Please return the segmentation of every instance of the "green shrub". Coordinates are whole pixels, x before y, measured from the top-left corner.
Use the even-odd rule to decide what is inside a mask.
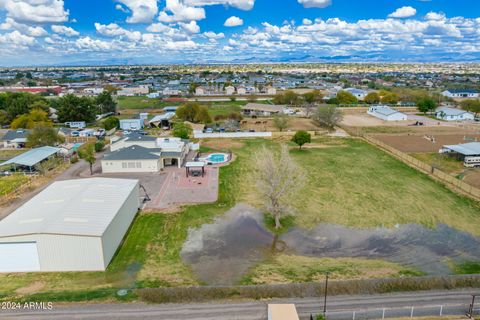
[[[99,152],[102,151],[105,145],[103,141],[97,141],[95,144],[95,152]]]

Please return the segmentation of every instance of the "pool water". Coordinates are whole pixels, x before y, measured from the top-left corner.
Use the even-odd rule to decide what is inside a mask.
[[[209,162],[214,163],[223,163],[227,161],[227,155],[223,154],[211,154],[205,159]]]

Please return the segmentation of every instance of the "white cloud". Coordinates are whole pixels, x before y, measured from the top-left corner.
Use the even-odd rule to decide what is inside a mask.
[[[425,15],[425,19],[430,20],[442,20],[446,18],[446,17],[444,13],[430,12]]]
[[[79,49],[90,51],[106,51],[111,50],[113,46],[111,42],[103,41],[96,39],[91,39],[93,38],[86,36],[88,37],[82,37],[76,40],[75,43],[76,47]]]
[[[204,36],[210,39],[220,39],[225,38],[225,34],[223,33],[217,33],[210,31],[202,33]]]
[[[125,20],[129,23],[148,23],[152,21],[155,16],[158,12],[157,0],[116,0],[129,8],[132,13],[133,14],[129,17]],[[119,10],[118,6],[115,7]]]
[[[311,25],[313,22],[309,19],[305,18],[302,20],[302,24],[305,25]]]
[[[94,23],[95,27],[98,33],[105,36],[110,37],[124,37],[132,41],[137,41],[141,40],[142,36],[142,34],[138,31],[130,31],[125,29],[114,23],[111,23],[107,25],[105,25],[98,23]]]
[[[255,0],[185,0],[184,2],[186,5],[193,6],[219,5],[225,5],[234,7],[243,10],[250,10],[254,7]]]
[[[29,46],[34,45],[36,41],[34,37],[28,36],[20,33],[20,32],[16,30],[12,32],[4,34],[0,34],[0,44],[5,44],[23,46]]]
[[[184,23],[180,22],[179,25],[181,28],[189,33],[194,34],[194,33],[198,33],[200,32],[200,28],[197,24],[196,21],[192,21],[188,23]]]
[[[198,45],[194,42],[190,40],[186,40],[188,41],[168,41],[165,46],[168,49],[175,50],[179,50],[194,49],[198,47]]]
[[[332,4],[332,0],[298,0],[298,3],[303,5],[306,8],[324,8],[329,6]]]
[[[196,21],[200,20],[205,19],[205,10],[202,8],[187,6],[178,0],[167,0],[165,10],[161,12],[158,18],[159,21],[167,23],[178,22],[186,22],[196,20]],[[172,13],[172,15],[168,15],[165,11],[168,11]]]
[[[53,32],[64,35],[68,37],[72,37],[80,35],[80,33],[72,28],[66,26],[56,25],[52,25],[51,28]]]
[[[232,16],[227,19],[226,20],[224,24],[225,27],[232,27],[239,26],[243,25],[243,20],[241,18],[234,16]]]
[[[69,11],[64,9],[64,0],[3,0],[3,7],[7,12],[7,16],[17,21],[24,22],[51,23],[68,21]]]
[[[38,26],[32,26],[25,24],[19,23],[12,19],[7,17],[4,23],[0,24],[0,30],[16,30],[23,34],[34,37],[40,37],[45,36],[48,34],[46,30],[42,27]]]
[[[167,32],[171,30],[172,28],[161,23],[154,23],[147,27],[146,30],[150,32],[161,33]]]
[[[405,6],[400,8],[399,8],[395,11],[392,13],[388,15],[388,17],[393,18],[406,18],[414,16],[416,13],[417,12],[416,9],[410,6]]]

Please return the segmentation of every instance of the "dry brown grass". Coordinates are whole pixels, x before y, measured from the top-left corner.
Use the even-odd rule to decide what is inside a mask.
[[[202,143],[201,141],[202,146],[216,150],[225,150],[238,149],[243,147],[245,143],[240,140],[230,139],[213,139],[211,140],[202,140]]]
[[[272,118],[259,118],[257,119],[245,119],[246,123],[242,124],[241,127],[242,130],[271,131],[275,132],[279,130],[274,126]],[[304,130],[307,131],[315,131],[320,129],[311,119],[295,117],[289,117],[289,127],[285,130],[292,131]]]

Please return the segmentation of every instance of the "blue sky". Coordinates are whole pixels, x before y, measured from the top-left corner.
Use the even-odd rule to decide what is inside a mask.
[[[0,66],[72,64],[148,64],[171,63],[316,61],[480,61],[480,1],[472,0],[225,0],[0,0]]]

